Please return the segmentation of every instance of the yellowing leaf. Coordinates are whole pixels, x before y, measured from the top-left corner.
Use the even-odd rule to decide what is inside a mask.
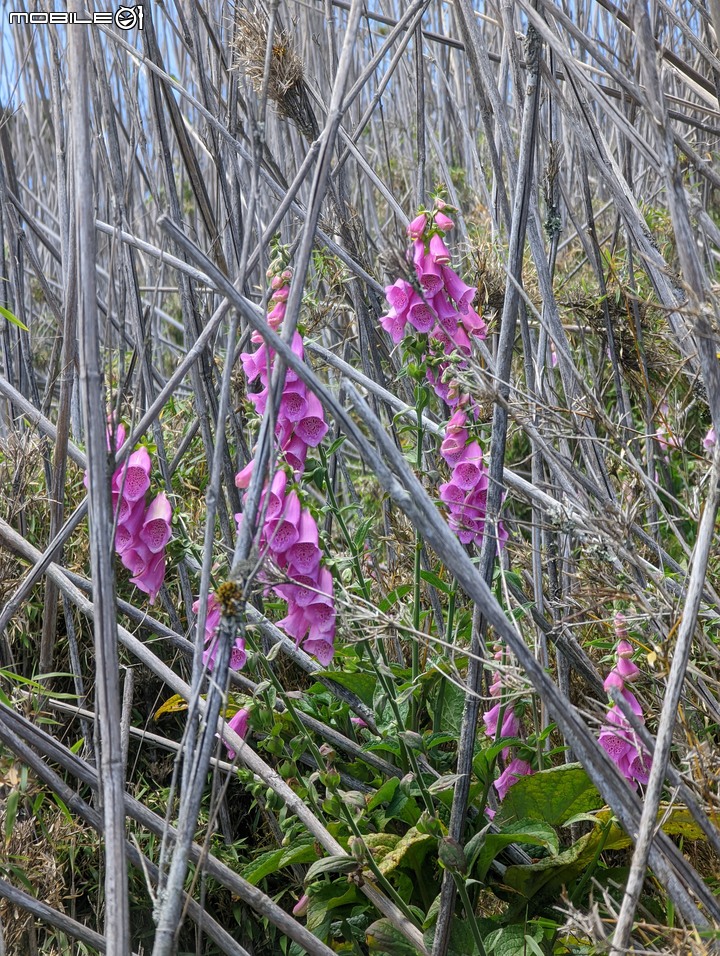
[[[163,703],[159,709],[155,712],[154,717],[155,721],[165,714],[178,713],[187,710],[188,706],[187,701],[180,695],[176,694]]]
[[[388,853],[384,855],[379,864],[380,871],[385,876],[397,868],[403,866],[414,870],[418,869],[424,857],[433,845],[437,843],[437,838],[429,834],[419,832],[414,826],[406,833]]]

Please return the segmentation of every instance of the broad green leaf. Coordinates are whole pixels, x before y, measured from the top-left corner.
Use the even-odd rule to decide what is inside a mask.
[[[459,735],[463,715],[465,700],[465,693],[452,682],[447,680],[445,687],[440,732],[451,732],[455,736]],[[435,717],[435,700],[428,700],[428,707],[431,717]]]
[[[397,603],[403,599],[412,589],[412,584],[403,584],[392,590],[386,597],[379,601],[378,607],[381,612],[386,613]]]
[[[382,804],[391,800],[395,793],[401,780],[397,777],[392,777],[385,782],[376,792],[367,803],[367,810],[370,812]]]
[[[452,590],[452,585],[447,582],[442,580],[437,574],[431,571],[421,569],[420,574],[421,579],[443,593],[450,594]]]
[[[307,917],[307,928],[319,936],[324,935],[321,928],[326,922],[329,929],[330,912],[338,907],[354,903],[360,898],[360,892],[354,884],[348,884],[345,880],[326,884],[316,884],[308,888],[309,902]]]
[[[333,671],[321,670],[314,673],[313,677],[322,677],[330,679],[344,687],[353,693],[368,707],[372,706],[376,682],[376,678],[370,674],[357,671]]]
[[[502,827],[502,820],[528,819],[542,821],[553,826],[561,825],[577,814],[597,809],[603,805],[602,798],[584,770],[579,764],[567,764],[520,778],[507,793],[502,806],[502,819],[497,821]]]
[[[369,952],[386,956],[416,956],[417,950],[393,924],[387,918],[381,918],[370,925],[366,931],[366,940]]]
[[[262,854],[245,867],[242,873],[243,878],[253,885],[257,885],[263,878],[279,869],[279,862],[286,851],[283,847]]]
[[[489,934],[486,938],[486,949],[496,956],[528,956],[529,951],[527,946],[526,937],[531,936],[537,943],[542,939],[543,933],[541,928],[522,925],[520,923],[504,927]]]
[[[546,847],[553,856],[557,855],[559,848],[558,836],[552,827],[542,823],[530,820],[524,820],[504,827],[501,833],[487,833],[485,839],[477,855],[476,869],[474,875],[479,880],[484,880],[492,862],[501,850],[512,843],[520,843]]]
[[[279,861],[278,868],[300,863],[311,863],[317,860],[318,854],[314,840],[304,842],[285,850]]]
[[[448,952],[448,956],[477,956],[477,949],[472,931],[467,920],[455,916],[452,921]],[[424,933],[425,948],[431,953],[433,946],[435,930],[434,925]]]
[[[29,331],[28,327],[23,323],[9,310],[1,306],[0,307],[0,314],[9,322],[24,331]]]
[[[544,901],[557,898],[564,888],[570,886],[595,859],[600,848],[604,851],[623,849],[631,845],[631,840],[621,827],[614,821],[610,810],[605,809],[597,813],[598,825],[574,844],[556,856],[528,865],[511,866],[505,871],[501,886],[494,887],[497,895],[519,906],[527,904],[521,901],[534,900],[537,907]],[[662,824],[662,830],[670,835],[682,835],[687,839],[702,839],[704,836],[685,807],[674,805],[663,822],[667,808],[661,807],[658,814],[658,822]],[[609,831],[605,833],[606,824],[610,824]]]

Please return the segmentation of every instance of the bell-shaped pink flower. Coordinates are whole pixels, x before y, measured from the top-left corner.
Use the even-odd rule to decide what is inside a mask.
[[[440,265],[448,265],[451,261],[449,251],[440,235],[434,234],[431,238],[429,244],[429,254],[435,264]]]
[[[487,332],[487,326],[483,318],[471,307],[464,313],[460,313],[461,321],[468,335],[472,335],[480,339],[485,339]]]
[[[247,657],[244,639],[240,637],[237,637],[231,650],[229,662],[229,667],[234,671],[238,671],[242,669],[246,663]]]
[[[108,451],[118,451],[126,441],[126,429],[122,423],[118,424],[114,434],[114,448],[112,443],[113,434],[112,423],[109,415],[108,420],[108,426],[106,434]]]
[[[292,470],[297,477],[304,469],[308,446],[298,435],[293,434],[288,441],[282,444],[283,455],[286,463]]]
[[[482,452],[477,442],[472,441],[464,449],[453,469],[453,481],[461,488],[468,491],[475,487],[483,472]]]
[[[241,471],[236,474],[235,479],[236,488],[244,489],[249,486],[255,464],[255,460],[253,457]]]
[[[445,291],[441,290],[431,300],[432,307],[437,315],[439,323],[447,336],[438,339],[443,345],[446,350],[450,347],[451,341],[447,334],[454,332],[460,320],[460,315],[454,305],[449,300]]]
[[[716,432],[714,427],[711,427],[707,433],[703,440],[703,445],[705,449],[709,449],[714,447],[716,443]]]
[[[297,646],[308,632],[309,626],[309,622],[305,615],[305,609],[301,607],[295,607],[290,609],[288,615],[277,623],[278,627],[284,630],[286,634],[294,640]]]
[[[616,652],[618,658],[627,659],[631,659],[634,653],[634,649],[631,643],[626,638],[619,641]]]
[[[605,691],[609,693],[612,688],[619,690],[623,690],[625,685],[622,677],[615,668],[613,669],[605,679],[603,684]]]
[[[115,471],[112,481],[112,490],[118,493],[122,492],[122,497],[131,502],[135,502],[144,497],[150,485],[151,460],[146,447],[141,447],[130,455],[125,465]]]
[[[517,718],[511,705],[507,704],[505,707],[499,738],[514,738],[518,736],[520,725],[519,719]],[[494,739],[497,735],[499,717],[502,704],[498,703],[489,710],[483,714],[483,718],[488,736]]]
[[[405,313],[399,313],[392,307],[388,313],[380,318],[380,325],[390,336],[396,346],[404,337],[407,321]]]
[[[274,353],[271,349],[269,352],[263,342],[256,351],[248,353],[241,353],[240,358],[243,368],[244,375],[251,384],[255,379],[260,378],[263,385],[267,385],[269,374],[274,357]]]
[[[393,310],[400,315],[404,314],[408,309],[414,289],[411,284],[404,279],[400,278],[394,283],[385,288],[386,298]]]
[[[425,253],[424,245],[421,241],[415,242],[414,259],[414,263],[418,279],[423,289],[428,297],[434,297],[443,287],[443,282],[442,267],[434,262],[431,255]]]
[[[617,663],[615,669],[624,682],[633,681],[639,676],[640,671],[636,664],[629,658],[618,657]]]
[[[227,726],[239,736],[244,739],[247,734],[249,719],[249,710],[242,708],[227,722]],[[228,757],[231,761],[235,759],[236,753],[226,742],[225,744],[228,753]]]
[[[311,512],[307,509],[303,509],[300,520],[298,541],[287,551],[287,558],[292,569],[302,575],[311,575],[318,567],[321,556],[319,545],[317,524]]]
[[[419,214],[416,218],[411,221],[407,228],[407,233],[410,239],[414,241],[419,240],[422,236],[427,226],[427,216],[424,214]]]
[[[436,211],[434,217],[434,223],[444,234],[454,228],[454,222],[446,215],[441,211]]]
[[[470,308],[477,292],[477,288],[466,285],[462,279],[450,268],[445,266],[441,268],[445,288],[450,297],[457,305],[459,311],[464,313]]]
[[[151,552],[155,554],[161,552],[172,536],[171,520],[172,516],[172,508],[165,494],[161,492],[151,503],[147,511],[140,535],[141,540],[145,543]]]
[[[302,419],[297,422],[296,433],[309,447],[316,447],[323,440],[328,430],[328,426],[325,421],[322,405],[314,393],[308,391],[306,412]]]
[[[301,506],[297,493],[293,490],[286,496],[281,516],[274,522],[268,522],[267,538],[270,549],[277,554],[281,554],[288,550],[299,538],[299,526],[301,511]]]
[[[437,317],[434,311],[428,303],[424,301],[415,293],[415,300],[408,310],[407,318],[411,325],[419,332],[424,334],[430,331],[435,324]]]
[[[129,547],[126,547],[120,555],[122,564],[130,571],[131,575],[135,576],[143,573],[149,562],[152,557],[152,553],[139,538],[134,540]]]
[[[283,393],[280,405],[279,414],[292,422],[297,422],[303,418],[307,411],[307,389],[305,385],[301,380],[290,384],[286,383]]]
[[[162,552],[157,554],[151,554],[148,562],[141,572],[131,578],[131,582],[142,591],[148,594],[150,605],[154,604],[156,598],[163,584],[166,570],[165,556]]]
[[[501,775],[494,783],[500,801],[504,800],[508,790],[524,775],[530,775],[534,772],[530,764],[520,758],[516,758],[510,762]]]
[[[287,473],[282,469],[278,469],[273,476],[269,489],[269,491],[267,486],[263,494],[267,499],[267,507],[265,513],[265,521],[269,522],[279,517],[285,504],[285,494],[287,482]]]
[[[273,330],[277,331],[285,318],[286,308],[286,302],[284,299],[281,301],[277,301],[272,311],[267,314],[267,322]]]
[[[322,666],[326,666],[330,664],[334,655],[334,646],[331,641],[327,641],[322,638],[307,638],[303,644],[303,650],[307,653],[315,657]]]
[[[115,548],[118,553],[122,555],[126,550],[134,545],[137,540],[143,524],[145,516],[145,507],[143,499],[130,503],[129,511],[123,517],[119,518],[116,531],[115,544]]]

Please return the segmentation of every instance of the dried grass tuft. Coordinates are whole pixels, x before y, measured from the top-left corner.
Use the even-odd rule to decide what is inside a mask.
[[[290,35],[285,29],[275,30],[272,45],[272,53],[267,94],[281,116],[290,119],[309,140],[314,140],[319,132],[306,90],[302,61],[295,51]],[[268,20],[263,14],[238,7],[235,14],[235,32],[233,47],[236,68],[243,71],[257,93],[262,92],[268,36]]]

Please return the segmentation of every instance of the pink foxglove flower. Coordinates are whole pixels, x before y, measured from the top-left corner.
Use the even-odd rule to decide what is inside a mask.
[[[218,648],[216,639],[218,626],[222,615],[222,608],[215,594],[208,594],[204,641],[206,646],[203,655],[203,662],[209,670],[214,670]],[[244,667],[247,658],[244,639],[239,636],[235,639],[230,656],[229,667],[236,672]],[[192,610],[196,615],[199,608],[199,599],[193,603]]]
[[[227,723],[227,727],[236,733],[240,737],[244,739],[247,734],[249,719],[249,711],[242,707]],[[231,761],[235,759],[236,753],[226,742],[225,744],[228,753],[228,757]]]
[[[454,228],[454,222],[446,215],[442,211],[437,211],[434,216],[434,220],[436,227],[440,229],[444,234]]]
[[[519,758],[514,758],[507,766],[503,772],[493,784],[498,794],[498,798],[503,801],[508,791],[522,776],[533,774],[533,769],[530,764]]]
[[[147,510],[140,534],[141,539],[152,553],[156,554],[162,551],[172,536],[171,520],[172,516],[172,510],[166,495],[161,492],[151,503]]]
[[[117,522],[115,549],[120,556],[123,564],[131,573],[131,583],[149,595],[149,601],[153,604],[164,581],[166,570],[164,548],[171,535],[172,508],[165,494],[158,495],[147,509],[145,505],[146,494],[149,489],[152,465],[149,453],[145,447],[140,447],[131,453],[126,462],[115,470],[111,483],[112,500]],[[126,434],[123,426],[119,425],[115,433],[116,450],[124,443]],[[108,449],[112,442],[111,432],[108,428],[107,437]],[[88,477],[86,472],[84,482],[87,488]]]
[[[706,450],[714,447],[716,443],[716,432],[714,427],[711,427],[707,433],[703,440],[703,445]]]
[[[122,491],[122,497],[131,502],[143,499],[150,485],[151,460],[146,448],[142,447],[130,455],[125,466],[121,466],[114,474],[112,482],[112,491],[118,494]]]
[[[325,665],[331,661],[334,652],[335,614],[332,575],[323,565],[317,525],[310,511],[303,507],[294,484],[302,478],[309,447],[316,447],[324,438],[328,429],[321,403],[292,370],[288,370],[277,414],[275,437],[280,450],[280,463],[262,492],[260,513],[265,515],[260,535],[261,552],[286,575],[286,582],[269,584],[268,588],[288,603],[288,613],[278,624],[299,645]],[[266,390],[271,374],[274,355],[260,342],[257,351],[241,355],[245,375],[252,381],[258,378]],[[386,290],[391,304],[390,322],[397,322],[400,334],[406,323],[404,316],[412,296],[416,294],[409,283],[399,280]],[[285,314],[282,307],[287,300],[291,271],[285,270],[271,279],[273,311],[267,319],[278,329]],[[235,477],[238,488],[249,486],[253,466],[251,462]],[[266,391],[248,395],[260,415],[264,413],[267,396]],[[303,337],[295,331],[292,344],[293,352],[301,359],[304,354]],[[244,647],[233,649],[233,661],[244,660]],[[214,661],[212,645],[206,653]],[[241,514],[235,516],[239,527],[242,521]],[[424,222],[417,226],[424,231]]]
[[[599,735],[598,742],[611,758],[633,789],[637,789],[638,784],[644,784],[648,782],[651,759],[649,754],[640,741],[622,712],[617,705],[612,705],[606,715],[606,722],[602,727]],[[613,689],[620,692],[638,720],[644,722],[642,707],[633,693],[625,687],[626,681],[633,681],[639,675],[639,668],[631,661],[632,646],[626,638],[627,634],[624,617],[618,613],[615,620],[616,633],[622,637],[617,646],[616,665],[604,682],[605,689],[609,691]]]
[[[144,563],[139,571],[131,578],[131,582],[142,591],[148,594],[150,605],[154,604],[156,598],[164,581],[166,570],[165,556],[163,552],[155,554],[147,549],[144,555]]]
[[[502,738],[513,738],[517,737],[520,727],[520,722],[514,713],[513,707],[508,703],[504,709],[503,719],[499,736]],[[498,703],[483,715],[487,735],[493,738],[497,737],[498,724],[499,716],[502,704]]]
[[[417,240],[422,236],[427,226],[427,216],[424,214],[419,214],[416,218],[411,221],[407,228],[408,237],[412,240]]]

